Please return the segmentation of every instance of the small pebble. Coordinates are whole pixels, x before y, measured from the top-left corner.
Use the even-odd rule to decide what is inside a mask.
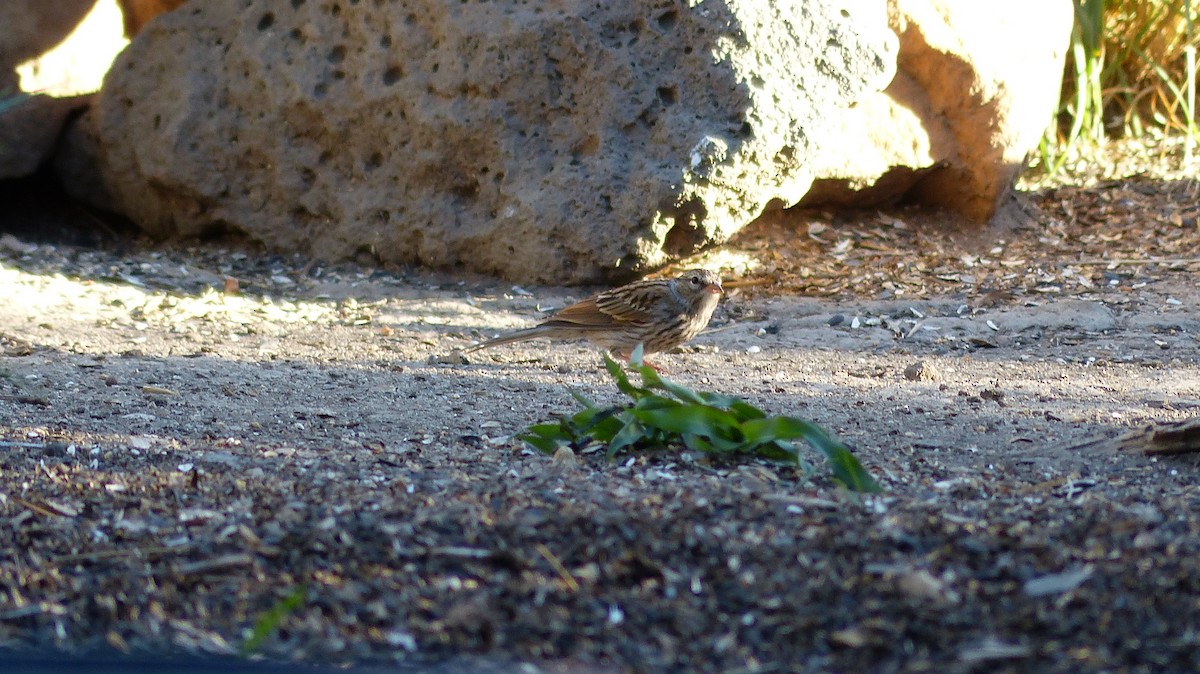
[[[575,453],[570,447],[562,446],[557,449],[552,456],[551,463],[552,467],[560,471],[569,471],[575,469],[578,464],[578,460]]]
[[[431,354],[427,359],[427,363],[431,365],[464,365],[469,364],[467,357],[460,351],[454,351],[448,354]]]
[[[915,381],[940,381],[942,378],[942,374],[937,368],[927,361],[919,361],[907,366],[904,371],[904,375],[908,380]]]

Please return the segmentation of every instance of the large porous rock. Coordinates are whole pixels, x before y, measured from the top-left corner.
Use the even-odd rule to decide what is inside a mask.
[[[0,93],[17,90],[18,79],[15,72],[16,66],[49,50],[63,40],[82,20],[92,8],[97,0],[1,0],[0,5]]]
[[[818,179],[802,204],[867,207],[901,198],[952,210],[977,223],[989,220],[1003,201],[1056,111],[1074,10],[1069,0],[1020,0],[1002,5],[948,0],[889,0],[890,21],[900,40],[897,73],[886,91],[866,94],[856,107],[841,117],[839,152],[819,155]]]
[[[159,237],[200,235],[220,229],[240,231],[281,250],[307,250],[326,260],[368,254],[386,262],[470,269],[522,281],[587,282],[625,278],[729,236],[767,208],[793,204],[811,184],[810,158],[821,150],[830,121],[865,92],[884,87],[891,76],[896,49],[882,2],[714,0],[696,4],[663,0],[619,2],[339,2],[328,0],[209,0],[187,4],[147,25],[113,66],[96,106],[76,133],[75,159],[96,162],[99,181],[75,188]]]

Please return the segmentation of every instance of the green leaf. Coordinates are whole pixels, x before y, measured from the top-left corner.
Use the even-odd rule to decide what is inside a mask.
[[[581,405],[586,409],[594,409],[598,407],[594,402],[582,392],[568,387],[567,390],[570,395]]]
[[[564,422],[552,424],[539,424],[528,427],[525,433],[517,436],[519,440],[546,454],[552,454],[559,447],[570,443],[573,438],[569,430],[564,427]]]
[[[256,652],[267,638],[277,631],[284,619],[302,605],[307,595],[307,586],[299,585],[273,605],[270,609],[260,614],[252,629],[251,634],[242,644],[240,650],[243,655],[250,655]]]
[[[683,402],[701,405],[706,403],[703,397],[696,392],[682,385],[665,378],[651,368],[646,368],[642,374],[644,384],[647,388],[667,391]]]
[[[719,453],[717,447],[710,441],[700,436],[691,434],[681,434],[681,439],[685,447],[693,451],[698,451],[709,454]]]
[[[683,406],[681,402],[653,394],[640,399],[634,406],[632,410],[650,410],[674,408]]]
[[[742,429],[748,442],[761,444],[780,440],[803,439],[815,426],[801,420],[789,417],[778,416],[747,420],[742,425]]]
[[[685,447],[691,450],[717,455],[737,453],[742,452],[747,445],[742,442],[716,437],[705,437],[697,435],[683,434],[681,438]]]
[[[798,453],[795,448],[787,445],[776,442],[772,442],[759,445],[754,445],[746,451],[752,451],[755,455],[772,460],[795,465],[800,465],[801,463]]]
[[[798,467],[804,473],[811,473],[814,469],[812,465],[804,459],[799,450],[794,443],[783,440],[777,440],[762,446],[764,449],[769,448],[777,448],[779,452],[790,456],[790,459],[787,458],[781,459]]]
[[[736,402],[738,402],[737,398],[711,392],[704,392],[699,394],[703,402],[706,404],[723,408],[728,408]]]
[[[605,367],[616,383],[620,391],[625,394],[636,400],[651,393],[648,389],[635,387],[629,380],[628,377],[620,363],[615,362],[608,354],[604,354]]]
[[[645,410],[634,410],[633,414],[646,425],[675,434],[692,434],[714,439],[742,440],[742,433],[738,421],[729,412],[706,406],[690,406],[681,405],[669,408]]]
[[[579,411],[570,418],[572,426],[582,432],[587,432],[587,430],[606,419],[620,412],[620,408],[616,407],[610,407],[606,408],[591,408]]]
[[[846,446],[830,449],[826,454],[829,459],[834,477],[848,488],[854,491],[870,493],[882,493],[883,489],[862,466],[857,459]]]
[[[1081,34],[1081,40],[1089,55],[1098,55],[1103,41],[1105,0],[1074,0],[1074,6],[1076,18],[1076,25]]]
[[[771,417],[763,419],[747,421],[741,427],[748,441],[761,444],[782,440],[803,439],[826,456],[830,463],[834,477],[847,487],[857,491],[876,492],[883,491],[880,487],[844,444],[831,438],[824,430],[812,423],[792,417]]]
[[[606,452],[607,458],[611,459],[621,450],[635,445],[646,438],[646,429],[634,418],[630,418],[626,424],[614,435],[610,443]]]
[[[569,443],[561,439],[530,434],[518,435],[518,439],[537,450],[545,454],[553,454],[559,447]]]
[[[627,376],[620,364],[615,361],[605,352],[604,357],[605,366],[610,375],[616,383],[620,391],[628,395],[632,395],[633,386],[629,381]]]
[[[576,413],[570,417],[561,421],[565,432],[569,432],[572,436],[576,436],[584,434],[592,427],[606,416],[611,414],[613,411],[597,408],[587,408]]]
[[[741,421],[745,421],[755,419],[761,419],[767,417],[766,413],[754,406],[744,401],[737,399],[733,399],[732,402],[724,406],[728,409]],[[710,404],[715,404],[710,401]]]
[[[563,427],[562,422],[556,423],[549,423],[532,425],[526,429],[526,434],[534,434],[543,437],[561,437],[565,439],[569,439],[569,434]]]
[[[590,436],[602,442],[609,442],[614,435],[623,427],[624,421],[619,417],[623,416],[623,411],[619,408],[609,408],[603,410],[599,410],[587,424],[578,428],[577,437]]]

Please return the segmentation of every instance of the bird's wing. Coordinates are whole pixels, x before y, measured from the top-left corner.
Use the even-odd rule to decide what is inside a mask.
[[[654,308],[663,302],[663,287],[660,281],[649,281],[638,284],[634,284],[599,294],[595,299],[598,310],[612,317],[613,320],[626,323],[644,323],[651,319]]]
[[[604,292],[566,307],[547,320],[545,324],[567,326],[590,327],[610,327],[616,324],[639,324],[649,320],[651,307],[661,300],[653,287],[636,288],[626,287]]]

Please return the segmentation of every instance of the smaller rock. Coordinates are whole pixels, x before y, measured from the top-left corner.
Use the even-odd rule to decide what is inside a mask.
[[[428,358],[427,362],[431,365],[465,365],[470,363],[467,358],[459,349],[448,354],[431,354]]]
[[[4,250],[19,255],[24,255],[31,254],[37,251],[38,245],[24,242],[10,234],[5,234],[0,237],[0,250]]]
[[[989,400],[994,402],[1001,407],[1005,407],[1004,398],[1004,392],[997,389],[988,388],[983,390],[979,393],[979,397],[983,400]]]
[[[561,446],[554,453],[551,460],[551,464],[554,469],[561,472],[568,472],[574,470],[578,464],[577,456],[571,448],[566,446]]]
[[[917,569],[899,575],[896,579],[896,588],[905,594],[918,600],[927,601],[937,604],[954,604],[960,602],[960,596],[952,590],[940,579],[932,575],[929,571],[922,569]]]
[[[846,648],[860,648],[868,644],[868,637],[864,630],[857,627],[845,628],[831,633],[829,639],[834,646]]]
[[[1090,565],[1086,565],[1065,571],[1032,578],[1026,581],[1023,587],[1024,593],[1028,596],[1037,597],[1061,594],[1075,590],[1092,575],[1094,568]]]
[[[91,97],[56,98],[48,95],[18,95],[0,97],[0,180],[30,176],[49,160],[68,116],[73,110],[86,106]]]
[[[942,374],[937,368],[927,361],[919,361],[907,366],[904,371],[904,375],[908,380],[915,381],[940,381],[942,378]]]

